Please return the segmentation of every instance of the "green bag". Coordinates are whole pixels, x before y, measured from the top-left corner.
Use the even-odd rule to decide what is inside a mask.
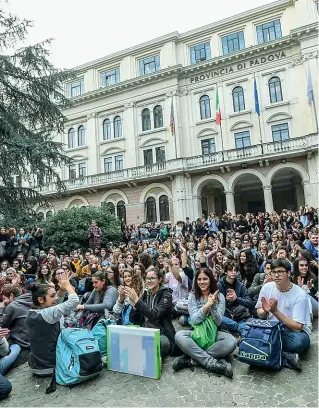
[[[191,337],[202,349],[206,350],[216,342],[217,330],[217,326],[212,317],[213,316],[207,316],[200,324],[196,325],[189,323],[193,329],[192,334],[191,332]]]

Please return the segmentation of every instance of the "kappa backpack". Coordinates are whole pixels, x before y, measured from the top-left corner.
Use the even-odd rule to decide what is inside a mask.
[[[90,330],[83,328],[67,328],[62,330],[59,336],[56,351],[56,366],[55,370],[56,378],[56,382],[61,385],[68,385],[80,383],[98,375],[102,369],[102,362],[98,342],[93,336]]]
[[[282,335],[280,322],[276,321],[253,319],[248,319],[244,328],[241,334],[242,339],[239,346],[238,360],[247,364],[275,370],[280,370],[282,367]]]
[[[101,356],[107,354],[107,326],[116,324],[115,320],[111,319],[102,319],[98,321],[98,322],[93,328],[91,332],[94,338],[97,340]]]

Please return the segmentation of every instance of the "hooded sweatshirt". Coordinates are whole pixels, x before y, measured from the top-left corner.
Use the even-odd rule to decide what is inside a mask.
[[[31,293],[27,293],[18,297],[7,306],[4,312],[3,316],[3,320],[2,327],[10,329],[10,331],[8,339],[11,344],[17,344],[23,349],[28,349],[30,346],[29,342],[29,338],[26,323],[26,318],[28,314],[29,310],[32,305],[32,298]]]

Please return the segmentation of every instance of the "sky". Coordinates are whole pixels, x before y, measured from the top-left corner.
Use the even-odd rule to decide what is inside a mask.
[[[9,0],[7,4],[1,2],[3,9],[33,21],[34,27],[30,29],[25,43],[28,45],[40,42],[48,38],[53,38],[50,60],[59,68],[71,68],[161,36],[176,31],[182,33],[272,2],[274,0],[225,0],[221,2],[214,0],[189,1],[185,0],[160,0],[154,1],[146,0]]]

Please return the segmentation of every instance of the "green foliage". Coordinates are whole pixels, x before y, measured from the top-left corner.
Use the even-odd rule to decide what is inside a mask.
[[[102,246],[110,242],[116,242],[122,240],[121,224],[117,217],[113,215],[104,207],[83,207],[81,208],[73,208],[66,210],[62,210],[58,212],[43,223],[44,233],[44,240],[43,244],[45,249],[53,247],[59,252],[69,252],[76,249],[87,249],[89,245],[87,233],[88,229],[91,225],[92,220],[96,221],[98,226],[102,229],[103,234],[102,239]]]
[[[14,227],[18,230],[20,228],[25,228],[30,229],[41,226],[43,222],[36,214],[32,213],[29,214],[25,213],[20,213],[16,212],[17,216],[11,217],[8,215],[1,220],[3,221],[0,221],[1,226],[8,228]]]
[[[49,61],[49,50],[51,39],[39,44],[23,46],[28,30],[33,24],[29,21],[7,13],[0,9],[0,181],[0,214],[13,218],[18,213],[28,213],[35,204],[48,205],[47,201],[41,194],[41,189],[48,181],[55,182],[59,192],[65,188],[57,170],[62,166],[69,166],[71,161],[64,153],[64,144],[55,140],[62,140],[65,118],[61,110],[71,105],[64,95],[63,83],[75,76],[72,72],[55,68]],[[0,7],[4,1],[0,0]]]

